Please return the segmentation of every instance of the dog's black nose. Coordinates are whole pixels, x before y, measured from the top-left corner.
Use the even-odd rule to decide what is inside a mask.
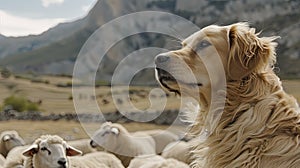
[[[163,63],[167,62],[170,58],[169,56],[163,55],[158,55],[157,57],[156,55],[155,62],[156,64]]]
[[[65,166],[66,164],[66,159],[64,158],[60,158],[57,163],[60,165]]]

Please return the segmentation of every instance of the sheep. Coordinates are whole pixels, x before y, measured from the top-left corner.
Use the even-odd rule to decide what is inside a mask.
[[[36,139],[34,143],[22,153],[26,157],[24,165],[25,168],[45,168],[56,167],[69,168],[69,162],[67,156],[73,156],[80,155],[83,153],[82,152],[70,146],[60,137],[56,135],[42,135],[40,138]]]
[[[0,168],[4,166],[5,160],[4,156],[0,154]]]
[[[115,155],[103,152],[93,152],[95,153],[90,153],[83,156],[79,156],[71,157],[69,158],[70,162],[70,167],[82,168],[94,167],[95,163],[99,163],[99,165],[97,168],[124,168],[124,167],[121,162]],[[99,166],[101,165],[102,163],[102,166]],[[93,165],[91,166],[88,165]]]
[[[177,160],[172,158],[166,159],[158,155],[153,155],[155,156],[145,157],[137,157],[133,159],[128,167],[129,168],[176,168],[188,168],[190,167],[186,164]]]
[[[157,129],[158,130],[154,130],[140,131],[133,133],[135,134],[144,133],[149,135],[154,139],[156,146],[156,154],[161,154],[163,150],[169,143],[179,140],[179,136],[167,130],[163,130]]]
[[[10,150],[17,146],[21,146],[25,144],[24,140],[22,139],[16,131],[12,130],[10,131],[3,131],[0,135],[0,154],[1,154],[5,157],[6,157]]]
[[[23,154],[21,153],[31,145],[27,145],[23,146],[18,146],[12,149],[8,154],[6,158],[5,165],[4,163],[4,168],[23,168],[23,165],[25,160],[25,156],[21,155]]]
[[[80,155],[83,153],[68,144],[60,137],[56,135],[43,135],[34,142],[30,147],[23,151],[23,155],[27,157],[24,164],[24,168],[49,168],[53,167],[70,168],[124,168],[120,161],[116,157],[111,154],[109,154],[102,152],[90,153],[83,156],[79,156],[75,157],[76,155]],[[66,156],[75,156],[70,158]]]
[[[181,141],[176,141],[178,142],[173,142],[166,146],[161,155],[165,158],[173,158],[183,162],[189,164],[192,162],[191,153],[192,146],[191,145],[189,142]]]
[[[155,154],[155,142],[153,138],[146,134],[139,133],[138,135],[132,135],[121,125],[116,123],[106,122],[101,125],[100,129],[96,131],[92,137],[90,144],[93,148],[97,148],[101,146],[106,150],[114,154],[121,160],[123,165],[126,167],[128,166],[132,158],[136,156],[145,155]]]
[[[142,156],[134,157],[131,161],[128,167],[129,168],[139,168],[144,165],[148,164],[150,162],[161,162],[163,160],[161,156],[157,155],[153,155],[149,156]]]
[[[67,145],[68,144],[73,147],[81,151],[83,155],[87,154],[88,153],[96,152],[98,150],[96,150],[90,146],[90,139],[78,139],[80,140],[67,141]]]

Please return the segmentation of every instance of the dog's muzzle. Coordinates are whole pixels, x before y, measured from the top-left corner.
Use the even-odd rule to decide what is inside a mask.
[[[171,57],[163,53],[164,54],[160,54],[155,58],[156,72],[156,78],[159,83],[164,87],[170,91],[173,92],[179,93],[178,87],[179,89],[180,87],[180,85],[192,87],[202,86],[202,84],[201,83],[193,82],[189,83],[189,81],[186,81],[181,78],[175,76],[174,77],[175,73],[171,71],[170,72]],[[174,73],[173,76],[171,73],[171,72]]]
[[[161,55],[156,56],[155,60],[157,75],[158,75],[157,78],[160,82],[165,81],[169,81],[176,82],[176,80],[170,73],[165,70],[165,69],[167,66],[167,65],[170,61],[170,57],[164,54],[159,54]]]

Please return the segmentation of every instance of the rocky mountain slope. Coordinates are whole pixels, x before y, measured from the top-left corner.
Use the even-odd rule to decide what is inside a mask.
[[[38,36],[31,36],[19,38],[14,38],[0,37],[0,65],[5,66],[16,72],[30,72],[52,74],[72,74],[74,63],[81,48],[86,41],[94,31],[102,25],[115,18],[134,12],[149,10],[170,12],[188,19],[200,27],[212,24],[226,25],[239,21],[247,21],[258,30],[262,30],[262,35],[278,35],[282,37],[279,39],[278,56],[278,73],[285,78],[300,78],[300,10],[300,1],[296,0],[229,0],[225,1],[221,0],[151,0],[100,0],[94,7],[85,18],[74,22],[61,24]],[[134,35],[127,38],[117,44],[110,49],[101,65],[101,70],[98,74],[98,79],[109,81],[115,68],[120,60],[132,52],[145,47],[154,47],[169,48],[169,43],[171,38],[153,33],[142,33],[144,34]],[[137,81],[144,81],[148,78],[148,83],[154,79],[152,70],[145,70],[136,75]],[[144,26],[153,26],[151,22],[144,23],[138,19],[135,23],[131,23],[127,25],[128,29],[138,30]],[[164,25],[163,17],[159,22]]]

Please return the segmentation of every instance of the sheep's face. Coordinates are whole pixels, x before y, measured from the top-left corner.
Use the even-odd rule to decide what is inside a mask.
[[[24,140],[22,139],[16,131],[6,131],[1,134],[1,140],[5,147],[8,151],[17,146],[21,146],[25,144]]]
[[[120,133],[120,130],[116,127],[110,124],[103,124],[98,131],[96,131],[91,140],[90,145],[94,148],[100,148],[102,147],[108,150],[113,152],[115,147],[118,145],[118,137]]]
[[[33,157],[33,167],[35,167],[40,168],[38,167],[47,168],[67,168],[69,165],[68,161],[67,156],[73,156],[81,154],[81,152],[74,148],[69,146],[65,142],[61,143],[48,143],[47,140],[43,140],[38,144],[34,144],[22,154],[29,157]]]

